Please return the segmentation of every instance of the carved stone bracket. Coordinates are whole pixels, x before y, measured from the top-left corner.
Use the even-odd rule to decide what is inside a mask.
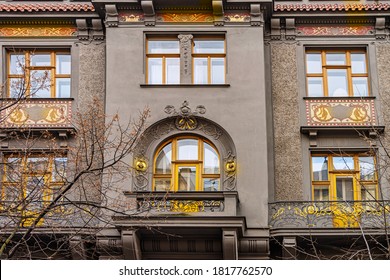
[[[212,0],[213,13],[214,17],[214,25],[217,26],[223,26],[224,24],[224,16],[223,1],[221,0]]]
[[[287,19],[286,20],[286,29],[285,36],[286,40],[295,40],[296,35],[295,20],[294,18],[289,18]]]
[[[386,33],[386,29],[385,18],[376,18],[375,27],[375,33],[376,39],[380,39],[381,40],[385,39],[387,34]]]
[[[104,33],[102,23],[100,19],[92,19],[92,38],[95,40],[104,40]]]
[[[154,7],[153,2],[152,0],[141,0],[141,6],[143,10],[144,14],[144,20],[145,26],[154,26],[156,22],[156,16]]]
[[[177,36],[180,41],[180,55],[182,59],[180,60],[181,78],[181,83],[186,83],[190,84],[192,79],[191,71],[190,70],[192,67],[191,47],[192,43],[193,35],[189,34],[181,34]]]
[[[117,27],[118,25],[119,20],[118,13],[116,6],[117,5],[105,5],[106,13],[105,24],[106,22],[106,27]]]
[[[280,18],[272,18],[271,21],[271,39],[274,40],[281,40],[281,31]]]
[[[185,100],[182,105],[179,109],[179,111],[176,111],[175,107],[171,105],[166,106],[164,111],[168,114],[175,116],[177,116],[175,123],[176,128],[179,130],[193,130],[197,128],[198,126],[198,122],[195,116],[199,114],[205,114],[206,110],[204,106],[199,104],[193,112],[189,106],[188,107],[189,103]]]
[[[88,27],[86,19],[76,19],[77,31],[77,35],[78,39],[83,41],[84,40],[89,40],[89,36]]]
[[[250,4],[250,13],[251,17],[250,22],[251,20],[251,26],[262,26],[264,22],[263,17],[263,13],[262,13],[260,4]]]

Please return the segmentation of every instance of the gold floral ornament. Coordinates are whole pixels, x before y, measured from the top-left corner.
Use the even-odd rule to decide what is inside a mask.
[[[236,170],[236,162],[234,160],[230,160],[226,162],[225,167],[226,172],[231,173],[231,172],[235,172]]]
[[[145,172],[147,170],[148,166],[147,161],[145,159],[139,158],[137,159],[135,159],[134,163],[134,167],[136,171],[141,172]]]
[[[205,114],[206,110],[206,108],[202,105],[198,105],[193,112],[191,109],[187,101],[184,101],[182,105],[179,109],[178,112],[173,105],[167,105],[164,110],[166,114],[172,115],[173,116],[177,116],[176,120],[175,121],[175,125],[178,130],[195,130],[198,126],[198,122],[195,116],[199,114]]]

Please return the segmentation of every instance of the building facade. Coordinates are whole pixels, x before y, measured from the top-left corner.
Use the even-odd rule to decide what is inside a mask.
[[[117,1],[0,1],[0,16],[2,99],[1,103],[2,209],[2,258],[125,259],[308,259],[389,258],[388,229],[390,211],[387,169],[387,90],[390,51],[388,21],[389,1],[282,1],[244,0],[174,1],[152,0]]]

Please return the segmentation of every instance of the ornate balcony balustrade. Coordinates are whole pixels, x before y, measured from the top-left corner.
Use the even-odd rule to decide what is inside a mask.
[[[137,207],[139,213],[143,213],[147,215],[153,215],[184,214],[202,216],[212,215],[213,216],[235,216],[238,202],[238,193],[233,191],[234,192],[147,192],[125,193],[127,197],[136,199]]]
[[[390,227],[390,201],[386,200],[380,201],[289,201],[269,203],[269,222],[270,228],[379,228]]]
[[[1,103],[1,107],[6,109],[1,111],[0,118],[2,121],[0,125],[1,128],[68,128],[72,127],[71,123],[72,109],[72,99],[33,99],[23,100],[16,102],[12,99],[0,101]]]

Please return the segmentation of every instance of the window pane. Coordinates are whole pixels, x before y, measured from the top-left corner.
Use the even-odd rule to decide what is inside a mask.
[[[322,69],[321,54],[319,53],[308,53],[310,54],[306,54],[307,69],[307,73],[322,73]]]
[[[224,84],[225,82],[225,75],[224,58],[211,58],[211,83],[214,84]]]
[[[314,186],[314,200],[317,201],[329,201],[329,186]]]
[[[330,96],[339,97],[344,96],[348,96],[348,87],[347,70],[345,69],[329,69],[327,70],[328,78],[328,95]]]
[[[18,202],[21,198],[22,196],[21,194],[21,190],[20,186],[5,186],[3,187],[4,195],[4,201],[16,203],[14,202]]]
[[[333,157],[333,165],[335,170],[354,170],[354,161],[353,157]]]
[[[149,58],[148,61],[148,83],[151,84],[162,84],[162,58]]]
[[[42,70],[35,70],[31,72],[30,91],[30,96],[36,98],[49,98],[51,97],[50,86],[51,80],[50,75],[50,71]]]
[[[154,186],[155,191],[169,191],[171,188],[171,179],[167,178],[156,178],[155,181],[155,188]]]
[[[172,41],[174,40],[170,41],[166,40],[167,41],[157,41],[151,40],[149,41],[148,42],[148,53],[151,54],[158,54],[158,53],[162,54],[166,54],[179,53],[180,51],[179,46],[179,42],[178,40]]]
[[[312,176],[313,174],[312,179],[314,181],[328,181],[328,158],[327,156],[323,156],[321,157],[312,157]]]
[[[352,53],[351,56],[351,63],[352,73],[355,74],[362,74],[367,73],[366,68],[366,55],[363,53]]]
[[[31,63],[30,61],[31,66],[51,66],[51,55],[49,54],[32,54],[31,57]]]
[[[344,53],[326,53],[326,64],[329,65],[345,65],[346,63],[346,54]]]
[[[195,191],[196,189],[196,167],[189,167],[185,166],[187,167],[179,167],[178,170],[178,190],[181,191]]]
[[[27,178],[26,189],[26,195],[25,197],[28,204],[27,208],[30,210],[43,208],[42,207],[43,194],[43,190],[45,186],[44,181],[44,177],[42,176],[30,176]]]
[[[197,84],[207,84],[208,82],[208,73],[207,68],[208,70],[208,65],[207,58],[195,58],[194,61],[194,83]]]
[[[368,96],[368,84],[367,77],[354,77],[356,78],[352,78],[354,96]]]
[[[9,87],[10,97],[13,98],[20,98],[26,94],[25,80],[22,78],[12,78],[10,79],[9,80]]]
[[[57,78],[56,81],[56,97],[59,98],[69,98],[70,96],[70,89],[71,83],[70,78]]]
[[[198,158],[198,140],[194,139],[182,139],[184,140],[179,140],[177,141],[178,151],[178,159],[181,160],[197,160]]]
[[[219,178],[204,178],[203,181],[204,191],[217,191],[219,190],[220,180]]]
[[[35,157],[30,157],[28,158],[27,159],[27,164],[26,169],[27,172],[36,173],[42,173],[47,172],[49,166],[48,165],[48,158],[43,157],[39,157],[33,158]]]
[[[346,201],[350,201],[354,200],[353,189],[353,178],[351,177],[337,177],[336,180],[336,188],[337,200],[341,201],[348,200]]]
[[[374,158],[372,157],[359,157],[360,178],[360,180],[375,180],[375,169]]]
[[[308,96],[315,97],[319,97],[323,96],[323,86],[322,79],[320,76],[319,78],[315,77],[309,77],[307,78],[308,84]]]
[[[22,162],[21,158],[8,158],[6,164],[6,173],[5,180],[8,182],[20,182],[21,180]]]
[[[376,200],[376,185],[371,185],[364,184],[361,188],[361,199],[364,200]]]
[[[171,172],[172,151],[172,144],[169,144],[165,146],[159,153],[156,160],[156,167],[155,172],[158,174],[170,174]]]
[[[205,53],[209,54],[220,53],[224,53],[224,47],[225,43],[224,40],[204,41],[206,40],[194,40],[194,53]]]
[[[57,54],[56,57],[56,73],[59,74],[70,74],[71,72],[71,56],[68,54]]]
[[[169,84],[180,84],[180,59],[178,58],[166,58],[166,83]]]
[[[10,57],[10,66],[9,73],[12,74],[22,74],[24,73],[25,61],[25,56],[23,55],[11,54]]]
[[[52,173],[52,181],[58,181],[62,182],[65,181],[66,174],[67,158],[54,158],[54,163]]]
[[[213,147],[206,143],[204,143],[204,172],[202,173],[207,174],[218,174],[220,173],[219,164],[219,158],[217,153]]]

